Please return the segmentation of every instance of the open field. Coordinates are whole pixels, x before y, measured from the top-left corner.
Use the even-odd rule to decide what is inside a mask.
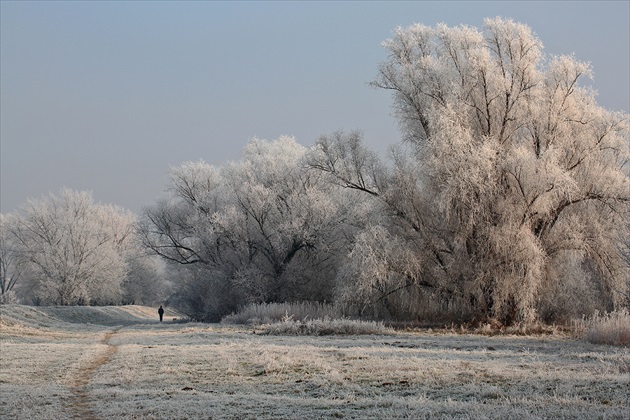
[[[200,419],[217,418],[512,418],[630,418],[630,349],[592,344],[562,336],[526,337],[492,337],[438,333],[403,332],[389,335],[305,337],[261,335],[246,327],[171,322],[173,314],[167,313],[163,324],[157,323],[155,309],[134,306],[118,308],[38,308],[10,305],[0,306],[0,416],[7,419],[120,418]]]

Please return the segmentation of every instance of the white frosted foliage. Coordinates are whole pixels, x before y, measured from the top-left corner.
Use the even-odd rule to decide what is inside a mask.
[[[624,238],[628,237],[628,208],[630,192],[627,164],[630,157],[628,115],[607,111],[596,104],[594,91],[580,86],[580,79],[592,76],[591,66],[570,56],[545,57],[541,42],[527,26],[500,18],[485,20],[483,30],[464,26],[450,28],[442,24],[432,28],[420,25],[397,29],[393,37],[384,43],[391,56],[381,66],[375,86],[393,91],[394,106],[408,143],[417,151],[416,157],[423,169],[427,198],[437,203],[439,219],[427,223],[427,228],[453,232],[450,249],[463,252],[449,252],[455,267],[473,267],[464,271],[451,268],[449,275],[459,278],[479,291],[473,300],[488,314],[509,322],[533,320],[542,297],[562,284],[569,285],[577,270],[600,290],[606,290],[613,304],[622,304],[627,294],[628,265],[620,252]],[[570,267],[564,272],[558,267]]]

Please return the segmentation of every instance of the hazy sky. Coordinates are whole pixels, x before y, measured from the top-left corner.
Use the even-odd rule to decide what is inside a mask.
[[[0,212],[10,212],[28,200],[66,187],[92,191],[95,199],[137,211],[161,197],[167,185],[169,168],[189,160],[204,160],[215,165],[238,159],[243,146],[252,136],[272,140],[284,134],[294,135],[301,144],[312,145],[319,135],[339,130],[361,130],[368,145],[382,154],[401,137],[391,113],[389,93],[368,87],[387,53],[380,45],[396,27],[414,23],[482,26],[484,17],[504,16],[529,25],[542,41],[548,54],[574,54],[579,60],[592,62],[599,103],[606,108],[628,112],[630,105],[630,1],[415,2],[373,1],[254,2],[46,1],[0,1],[0,142]]]

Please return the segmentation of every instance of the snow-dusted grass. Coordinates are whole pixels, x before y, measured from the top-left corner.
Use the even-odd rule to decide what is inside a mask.
[[[328,319],[337,318],[339,315],[332,304],[321,303],[317,302],[298,302],[294,303],[274,303],[250,304],[245,306],[235,313],[224,317],[220,323],[230,325],[241,324],[260,325],[286,321],[288,319],[301,322],[316,319]]]
[[[602,314],[598,313],[589,318],[575,323],[575,330],[587,340],[592,343],[599,344],[607,344],[621,346],[630,347],[630,311],[624,307],[623,309],[609,313]]]
[[[262,326],[264,332],[273,335],[312,335],[316,336],[329,335],[351,335],[390,334],[394,332],[392,329],[385,327],[383,323],[345,319],[317,319],[301,321],[295,321],[292,319],[288,318],[282,321]]]
[[[116,325],[84,325],[58,320],[44,310],[12,306],[0,308],[3,324],[0,333],[0,417],[10,419],[90,417],[95,418],[219,418],[302,418],[525,418],[626,418],[630,408],[630,352],[627,348],[594,344],[560,335],[539,337],[462,335],[408,332],[377,335],[338,336],[286,336],[260,335],[257,327],[164,322],[159,324],[150,310],[144,322],[133,320]]]
[[[248,325],[261,326],[263,333],[275,335],[355,335],[378,334],[388,334],[394,332],[382,323],[370,321],[354,320],[340,317],[333,305],[319,302],[300,302],[296,303],[274,303],[250,304],[242,308],[238,312],[224,317],[220,323],[224,325]]]

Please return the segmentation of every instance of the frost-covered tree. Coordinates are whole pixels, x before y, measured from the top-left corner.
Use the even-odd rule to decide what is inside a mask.
[[[164,303],[168,297],[168,291],[170,288],[170,284],[165,275],[165,271],[163,265],[154,255],[150,255],[142,244],[134,234],[133,242],[128,247],[123,254],[127,269],[126,275],[121,285],[122,291],[122,304],[133,304],[150,306]]]
[[[612,307],[627,299],[628,264],[623,255],[628,234],[630,187],[628,176],[628,114],[606,111],[596,104],[593,91],[579,85],[580,78],[591,76],[591,67],[570,57],[543,57],[541,43],[526,26],[498,18],[486,20],[484,31],[464,26],[453,28],[442,25],[432,28],[420,25],[397,29],[393,38],[384,43],[391,56],[381,67],[374,85],[392,91],[395,111],[403,130],[405,143],[393,150],[394,165],[387,170],[364,148],[357,133],[328,135],[319,140],[310,165],[328,174],[337,185],[365,193],[380,203],[384,218],[360,234],[340,273],[338,300],[348,306],[379,315],[398,317],[424,314],[428,306],[463,316],[493,317],[505,323],[558,318],[575,311]]]
[[[7,231],[15,251],[25,263],[29,273],[29,284],[35,289],[29,294],[40,302],[61,305],[86,304],[110,304],[119,302],[122,294],[121,284],[127,273],[125,255],[128,245],[132,240],[135,219],[132,214],[114,206],[96,204],[89,193],[63,189],[59,195],[52,194],[41,199],[29,201]]]
[[[0,214],[0,303],[13,303],[16,299],[16,286],[19,286],[21,282],[24,278],[27,264],[19,252],[16,251],[15,246],[10,235],[10,231],[17,220],[14,214]]]
[[[591,67],[569,56],[545,57],[542,53],[542,43],[527,26],[508,20],[486,19],[484,31],[465,26],[450,28],[442,24],[434,28],[420,25],[397,29],[393,37],[384,43],[391,55],[382,65],[374,85],[392,91],[396,113],[407,141],[412,147],[423,176],[419,188],[436,209],[439,217],[426,219],[422,228],[439,232],[444,267],[462,295],[462,300],[471,304],[481,313],[508,323],[535,319],[543,296],[570,284],[572,276],[579,275],[614,305],[622,302],[627,292],[628,267],[619,251],[620,241],[626,238],[630,185],[627,170],[629,151],[628,114],[606,111],[596,104],[594,92],[579,84],[580,79],[591,76]],[[402,209],[404,218],[410,211]]]
[[[419,163],[407,149],[401,146],[392,149],[393,166],[388,168],[363,145],[360,132],[348,133],[338,132],[320,138],[309,157],[308,165],[329,175],[330,182],[349,191],[363,193],[363,200],[354,195],[353,201],[358,204],[345,220],[354,226],[355,231],[349,252],[339,267],[335,300],[338,306],[351,315],[396,319],[411,319],[441,316],[447,311],[452,311],[454,298],[461,295],[451,276],[454,266],[450,255],[454,252],[451,232],[436,228],[441,218],[429,198],[429,193],[423,186],[423,172]]]
[[[308,150],[289,137],[282,137],[274,141],[253,140],[245,147],[242,160],[219,167],[200,162],[186,163],[172,170],[169,200],[160,202],[145,211],[141,230],[146,246],[167,260],[190,268],[181,287],[179,301],[186,301],[193,317],[215,320],[247,302],[274,302],[304,300],[325,300],[331,298],[336,256],[343,232],[339,215],[343,204],[334,196],[334,187],[324,181],[322,172],[306,170],[303,161]]]

